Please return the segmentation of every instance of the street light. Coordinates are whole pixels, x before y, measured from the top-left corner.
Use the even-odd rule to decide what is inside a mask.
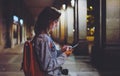
[[[13,17],[13,21],[14,23],[18,22],[18,17],[14,15]]]
[[[20,19],[20,23],[22,27],[23,24],[23,19]]]
[[[67,9],[66,8],[66,4],[63,4],[62,7],[63,10]]]

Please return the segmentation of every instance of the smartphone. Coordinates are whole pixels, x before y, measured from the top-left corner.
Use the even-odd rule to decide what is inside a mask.
[[[80,43],[78,43],[74,45],[73,44],[72,49],[76,48],[79,44]]]

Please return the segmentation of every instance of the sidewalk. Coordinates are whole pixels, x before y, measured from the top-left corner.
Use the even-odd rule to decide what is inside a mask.
[[[1,52],[0,55],[0,76],[24,76],[23,71],[20,71],[21,64],[22,60],[22,56],[23,44],[15,46],[15,48],[9,48],[2,50],[5,52]],[[68,69],[69,71],[69,75],[66,76],[100,76],[97,70],[90,65],[89,62],[89,57],[85,56],[75,56],[71,55],[67,60],[63,66],[64,69]]]
[[[23,45],[24,44],[19,44],[21,45],[17,45],[13,48],[9,48],[3,49],[0,50],[0,76],[24,76],[23,72],[21,71],[20,70],[22,59]]]
[[[71,55],[67,60],[63,66],[65,69],[69,69],[69,75],[67,76],[100,76],[98,71],[96,70],[98,69],[96,69],[89,64],[90,62],[89,57],[85,56],[75,56]]]
[[[13,47],[15,48],[4,48],[0,47],[0,55],[1,53],[4,54],[9,54],[7,53],[16,54],[21,54],[23,51],[23,45],[25,44],[20,44],[15,46]]]

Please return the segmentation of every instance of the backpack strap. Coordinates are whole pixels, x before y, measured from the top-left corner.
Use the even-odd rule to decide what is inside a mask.
[[[20,70],[23,70],[24,68],[24,61],[26,64],[26,56],[25,58],[26,54],[26,51],[27,53],[26,48],[27,46],[28,48],[28,41],[25,41],[23,48],[23,57],[21,66]],[[26,67],[25,66],[25,68],[26,68]]]

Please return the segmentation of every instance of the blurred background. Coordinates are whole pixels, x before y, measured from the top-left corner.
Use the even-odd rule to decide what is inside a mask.
[[[47,6],[52,6],[57,8],[62,14],[60,18],[58,26],[54,31],[52,34],[53,39],[57,42],[61,44],[68,44],[73,45],[79,42],[80,43],[78,47],[76,47],[74,52],[73,53],[74,56],[81,56],[88,57],[90,61],[90,65],[91,64],[95,67],[100,70],[101,69],[109,69],[113,70],[113,69],[118,71],[120,68],[119,64],[120,64],[119,58],[120,56],[120,0],[0,0],[0,52],[2,53],[6,53],[10,52],[13,53],[14,51],[16,56],[20,51],[18,51],[19,45],[23,45],[24,42],[28,39],[32,39],[34,36],[34,25],[37,19],[38,14]],[[9,49],[14,49],[12,48],[16,48],[16,50],[8,50]],[[17,49],[17,54],[16,52]],[[2,59],[2,54],[1,57]]]

